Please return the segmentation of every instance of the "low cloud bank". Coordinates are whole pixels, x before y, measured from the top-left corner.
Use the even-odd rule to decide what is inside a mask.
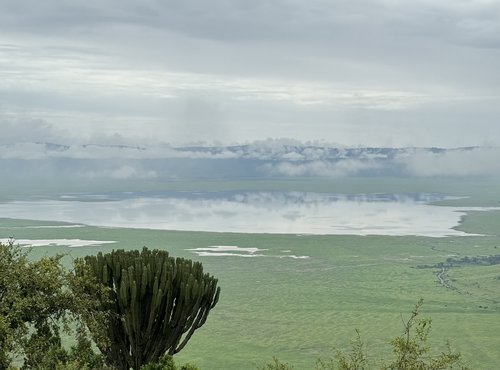
[[[155,171],[149,170],[141,170],[131,166],[125,165],[118,168],[107,170],[92,171],[88,171],[81,173],[81,176],[88,178],[100,178],[123,179],[130,179],[134,178],[145,179],[152,179],[158,177],[158,175]]]
[[[345,160],[341,160],[337,162],[323,161],[318,160],[300,163],[291,162],[269,163],[261,167],[270,174],[277,175],[295,177],[309,176],[332,177],[345,177],[359,174],[363,172],[378,170],[382,166],[373,161],[364,161],[352,159]]]
[[[457,176],[461,177],[472,176],[500,176],[500,148],[496,147],[477,147],[473,148],[460,150],[451,150],[438,153],[419,151],[410,156],[406,156],[398,159],[404,166],[408,174],[412,176],[423,177],[448,176]]]
[[[410,148],[406,150],[399,150],[393,157],[389,156],[378,158],[368,158],[364,155],[362,159],[343,159],[336,161],[329,160],[287,161],[266,164],[262,167],[268,174],[282,176],[291,176],[347,177],[347,176],[387,174],[415,177],[466,177],[489,176],[500,176],[500,147],[474,147],[470,148],[448,149],[420,149]]]
[[[135,179],[170,178],[203,178],[260,177],[338,177],[361,176],[458,177],[500,176],[500,147],[432,148],[399,148],[343,147],[322,142],[311,142],[303,143],[288,139],[268,140],[228,146],[202,143],[180,146],[176,146],[166,143],[145,146],[35,142],[0,143],[0,159],[5,167],[14,171],[27,173],[42,168],[47,172],[57,168],[59,173],[74,174],[87,178]]]

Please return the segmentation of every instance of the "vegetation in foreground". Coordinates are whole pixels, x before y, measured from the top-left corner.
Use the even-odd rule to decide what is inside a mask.
[[[61,255],[30,262],[25,251],[10,242],[6,245],[0,243],[0,369],[15,369],[16,362],[22,364],[20,369],[87,369],[139,370],[145,365],[147,370],[163,369],[176,370],[175,364],[163,355],[176,353],[182,349],[195,331],[205,323],[209,312],[217,303],[220,291],[215,278],[203,272],[201,264],[180,258],[174,259],[165,251],[149,250],[127,252],[120,250],[76,260],[74,271],[68,272],[61,265]],[[71,333],[70,324],[76,325],[76,345],[67,350],[62,346],[61,331]],[[181,370],[192,370],[196,368],[191,365],[184,365]],[[100,354],[94,353],[93,344],[99,348]]]
[[[75,266],[75,276],[86,281],[91,280],[94,284],[85,286],[82,290],[72,289],[79,295],[88,296],[96,302],[101,302],[97,306],[97,312],[104,317],[103,325],[94,326],[92,315],[96,310],[94,306],[84,317],[100,351],[104,355],[106,363],[119,370],[139,369],[146,364],[158,362],[161,356],[165,354],[174,355],[183,349],[195,331],[205,323],[210,311],[217,304],[220,292],[216,279],[208,274],[204,274],[202,264],[185,259],[169,257],[168,252],[144,248],[141,252],[117,250],[104,255],[100,253],[96,256],[87,256],[82,260],[78,260]],[[105,297],[92,288],[96,283],[109,289],[110,294]]]
[[[356,338],[351,344],[351,350],[347,352],[337,351],[334,358],[326,360],[318,359],[314,370],[365,370],[370,369],[393,370],[424,370],[469,369],[462,361],[460,353],[453,352],[450,346],[447,342],[444,351],[438,354],[433,354],[427,342],[431,327],[431,319],[427,318],[423,319],[418,318],[419,310],[423,303],[422,298],[416,305],[410,316],[404,324],[404,333],[391,341],[394,357],[389,360],[369,358],[359,333],[356,329]],[[293,365],[282,362],[276,358],[258,370],[294,370]]]
[[[140,369],[145,370],[197,370],[196,365],[188,364],[178,366],[170,355],[181,350],[195,330],[204,323],[210,310],[217,304],[220,289],[216,287],[218,281],[202,271],[201,265],[182,259],[174,260],[165,252],[143,250],[128,252],[120,251],[76,260],[74,272],[68,272],[62,268],[59,256],[30,261],[23,250],[10,243],[0,247],[0,369],[17,369],[14,364],[21,364],[21,369],[92,370]],[[369,358],[358,333],[350,352],[338,351],[333,359],[316,361],[316,370],[355,370],[359,369],[414,370],[465,369],[459,353],[453,352],[448,344],[444,352],[433,356],[427,341],[431,326],[431,319],[418,319],[421,300],[404,325],[404,334],[392,340],[394,358],[389,361]],[[61,344],[61,331],[69,331],[69,323],[76,323],[76,345],[67,350]],[[157,356],[138,360],[141,345],[152,344],[153,338],[163,344],[155,347]],[[288,370],[294,367],[275,359],[260,370]],[[163,328],[161,312],[166,313],[171,327],[176,328],[171,332],[151,332],[153,327]],[[173,301],[183,301],[175,310]],[[95,345],[100,349],[100,354],[94,351]],[[165,346],[165,337],[171,346]]]

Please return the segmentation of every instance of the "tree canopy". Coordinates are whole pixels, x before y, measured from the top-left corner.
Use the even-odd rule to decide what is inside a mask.
[[[0,244],[0,368],[4,369],[8,368],[14,358],[21,357],[24,361],[25,366],[35,363],[40,363],[42,358],[50,351],[60,346],[60,335],[61,325],[66,323],[68,312],[74,308],[72,294],[66,287],[66,276],[60,261],[62,256],[45,257],[36,261],[30,261],[25,251],[13,245],[12,241],[6,244]]]

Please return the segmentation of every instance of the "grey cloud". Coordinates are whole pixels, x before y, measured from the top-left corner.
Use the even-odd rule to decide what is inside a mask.
[[[172,1],[150,1],[146,2],[126,1],[87,1],[83,3],[78,1],[46,1],[42,3],[35,1],[11,1],[4,2],[3,22],[4,26],[27,28],[33,27],[39,30],[58,28],[80,29],[115,24],[145,25],[183,34],[191,37],[230,41],[253,40],[311,39],[315,41],[342,38],[359,28],[377,30],[384,32],[403,31],[406,35],[435,36],[436,31],[443,37],[458,31],[470,34],[476,32],[478,37],[484,35],[490,37],[495,34],[496,13],[500,7],[497,2],[471,1],[445,1],[437,2],[416,0],[402,3],[381,0],[375,1],[304,1],[283,0],[270,2],[262,0],[249,2],[244,0],[234,1],[216,0],[208,3],[202,0],[176,2]]]
[[[42,119],[56,130],[66,129],[67,138],[79,137],[91,142],[115,142],[182,141],[251,141],[259,138],[289,136],[305,140],[321,138],[352,145],[433,145],[448,146],[476,145],[498,133],[497,125],[500,76],[497,72],[500,54],[496,47],[500,38],[498,15],[500,3],[492,1],[443,1],[417,0],[398,2],[382,0],[366,1],[222,1],[63,1],[5,0],[0,5],[0,29],[4,45],[0,49],[1,111],[25,112],[32,119]],[[472,128],[472,122],[483,130]]]
[[[188,95],[183,98],[179,99],[180,107],[178,114],[174,120],[171,131],[171,136],[183,142],[191,142],[205,138],[216,138],[222,141],[227,141],[230,134],[230,126],[226,121],[222,100],[214,100],[214,98],[209,96],[204,96],[200,94],[199,96]]]
[[[404,3],[381,1],[310,1],[306,2],[292,1],[219,1],[188,1],[178,2],[152,1],[140,3],[133,1],[107,2],[72,2],[46,1],[42,3],[30,1],[14,2],[2,12],[3,27],[59,34],[61,30],[78,34],[84,30],[93,38],[104,30],[103,41],[107,34],[134,28],[142,35],[143,27],[152,29],[165,35],[176,35],[197,39],[208,39],[215,42],[244,43],[246,48],[256,43],[272,44],[279,48],[286,48],[287,44],[298,45],[317,55],[345,55],[351,53],[367,52],[374,56],[374,48],[392,45],[402,47],[424,36],[429,44],[441,40],[448,42],[468,41],[473,44],[475,39],[479,44],[499,39],[496,15],[500,6],[493,2],[452,2],[408,1]],[[379,56],[388,53],[395,54],[401,51],[385,47]],[[306,45],[320,46],[313,49]],[[413,49],[410,44],[406,51]]]
[[[6,114],[0,114],[0,129],[1,133],[0,138],[0,144],[15,144],[21,142],[33,142],[44,141],[48,142],[53,141],[59,141],[62,137],[66,136],[65,133],[55,128],[50,124],[42,119],[35,119],[28,117],[24,118],[20,117],[12,117]]]

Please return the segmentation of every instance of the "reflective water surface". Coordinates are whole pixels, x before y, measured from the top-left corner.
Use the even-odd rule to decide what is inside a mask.
[[[448,236],[469,235],[452,228],[458,225],[467,208],[435,206],[429,203],[445,199],[443,195],[427,194],[362,194],[352,195],[293,192],[172,192],[141,193],[121,193],[64,195],[57,199],[9,202],[0,204],[0,214],[5,218],[13,218],[58,221],[109,227],[122,227],[222,232],[314,234],[395,235],[416,235],[437,237]]]

